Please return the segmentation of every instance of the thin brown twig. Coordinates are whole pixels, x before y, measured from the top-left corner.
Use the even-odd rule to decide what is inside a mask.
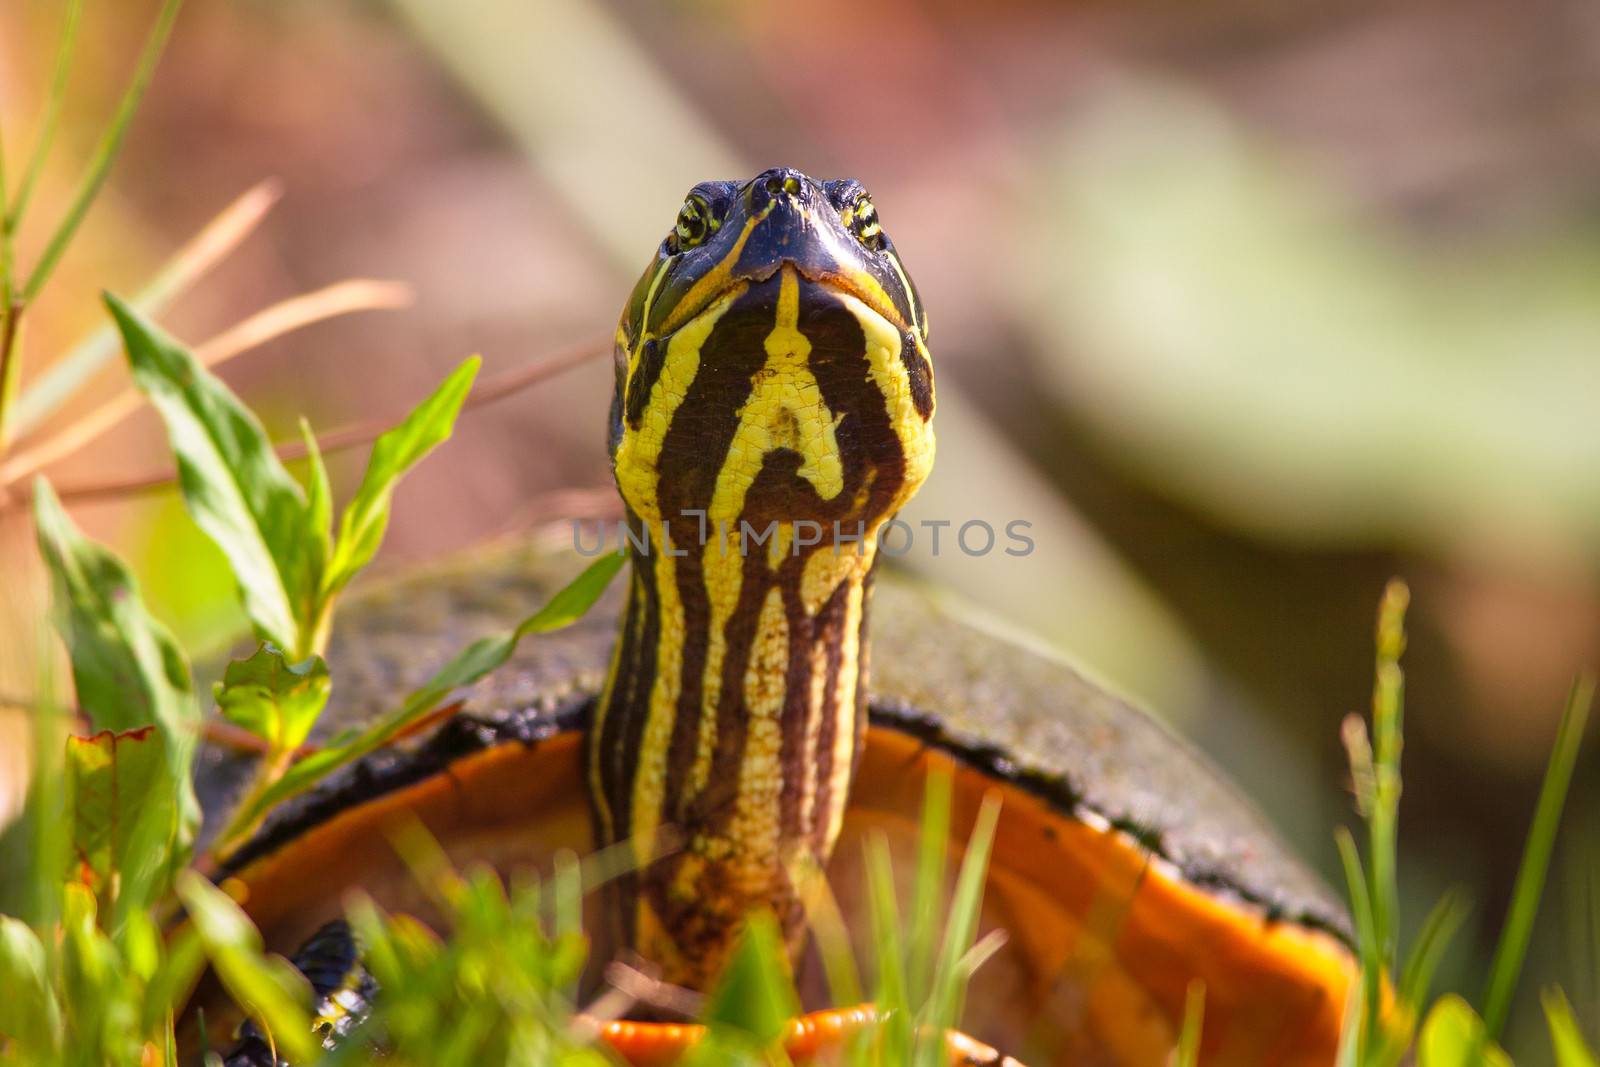
[[[208,368],[289,332],[323,320],[360,311],[397,309],[412,305],[415,291],[406,283],[386,280],[357,278],[344,280],[315,291],[289,298],[248,317],[195,349],[196,358]]]
[[[276,177],[268,177],[257,182],[225,207],[181,247],[161,269],[157,279],[177,279],[179,287],[169,294],[175,296],[227,258],[253,233],[284,194],[284,183]]]
[[[136,302],[146,314],[155,314],[187,290],[241,245],[258,227],[283,194],[282,184],[277,178],[267,178],[248,189],[214,217],[162,265],[153,281],[137,295]],[[100,349],[110,350],[115,343],[115,329],[107,323],[87,340],[76,346],[57,365],[43,370],[30,387],[30,394],[37,389],[64,391],[50,379],[68,365],[87,359],[96,367],[102,360]],[[16,437],[28,436],[56,407],[53,401],[47,413],[32,412],[29,418],[19,418]],[[64,389],[67,396],[76,391],[76,385]]]
[[[610,341],[577,346],[568,351],[530,365],[514,369],[485,382],[473,391],[463,405],[463,411],[475,409],[571,369],[608,351]],[[57,493],[63,503],[77,503],[126,497],[163,489],[176,482],[176,473],[168,469],[108,481],[61,488]],[[324,453],[335,452],[371,442],[395,425],[400,415],[383,419],[366,420],[338,429],[318,438],[319,450]],[[28,503],[32,497],[31,486],[18,486],[13,489],[0,488],[0,512]],[[290,462],[306,457],[304,440],[294,439],[275,446],[281,461]]]
[[[588,1005],[573,1016],[568,1032],[576,1040],[592,1043],[598,1039],[607,1025],[623,1017],[641,1003],[657,1012],[677,1016],[686,1021],[701,1018],[706,1000],[703,994],[662,981],[653,965],[641,957],[633,956],[627,961],[615,960],[607,965],[604,972],[608,986]]]
[[[417,736],[460,713],[466,706],[465,700],[458,699],[435,708],[397,731],[384,747],[388,747],[401,740]]]
[[[602,485],[551,490],[533,496],[524,501],[494,531],[491,536],[512,536],[542,525],[553,519],[599,520],[603,522],[624,517],[621,500],[614,485]]]
[[[571,369],[610,350],[610,343],[589,342],[527,366],[516,368],[490,379],[475,387],[462,406],[462,412],[474,410]],[[368,420],[345,427],[318,438],[319,449],[324,452],[337,451],[373,441],[398,422],[400,415]],[[304,440],[296,439],[284,443],[278,450],[279,457],[287,462],[305,458],[307,451]]]
[[[208,369],[293,330],[337,316],[361,311],[400,308],[409,305],[413,296],[411,288],[403,283],[355,278],[279,302],[251,316],[194,349],[197,360]],[[145,396],[130,383],[99,407],[77,419],[55,435],[17,453],[0,466],[0,486],[8,486],[71,455],[121,422],[144,405]]]
[[[651,965],[642,959],[635,961],[612,961],[605,969],[606,982],[636,1002],[661,1011],[676,1014],[691,1020],[701,1016],[706,998],[695,991],[663,981]]]
[[[200,736],[210,744],[236,752],[265,757],[273,750],[268,740],[251,731],[220,718],[210,718],[202,722],[199,727]],[[294,752],[294,758],[299,759],[319,751],[321,746],[308,742],[298,747]]]

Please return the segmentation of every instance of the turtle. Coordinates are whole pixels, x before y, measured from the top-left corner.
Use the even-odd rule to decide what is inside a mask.
[[[598,959],[635,952],[671,983],[704,990],[724,966],[752,909],[770,910],[802,972],[806,966],[806,913],[793,877],[796,857],[824,866],[848,916],[865,835],[883,834],[894,848],[914,848],[922,793],[930,774],[948,775],[953,799],[952,838],[964,842],[985,796],[1001,799],[981,921],[1009,938],[974,981],[967,1011],[975,1037],[1045,1064],[1166,1064],[1194,982],[1205,984],[1202,1064],[1331,1064],[1356,967],[1347,914],[1218,769],[1142,709],[1085,677],[1059,655],[987,630],[925,587],[879,564],[878,539],[930,471],[936,394],[926,311],[865,187],[780,166],[743,181],[709,181],[693,187],[626,304],[617,330],[607,446],[624,510],[615,538],[632,565],[628,579],[571,628],[524,643],[511,663],[464,693],[461,708],[426,735],[375,753],[280,808],[222,866],[269,945],[288,952],[340,914],[340,892],[357,884],[395,908],[427,909],[381,831],[399,812],[421,819],[455,859],[486,861],[505,871],[544,864],[559,850],[622,849],[632,860],[587,906]],[[366,586],[340,610],[328,655],[339,681],[326,729],[367,721],[424,678],[439,655],[549,598],[595,549],[560,530],[498,544]],[[208,812],[227,809],[245,758],[212,745],[202,752],[197,782]]]

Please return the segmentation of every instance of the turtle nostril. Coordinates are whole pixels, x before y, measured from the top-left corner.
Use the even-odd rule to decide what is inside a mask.
[[[776,168],[758,176],[748,187],[753,207],[759,208],[770,202],[781,200],[799,200],[804,198],[804,178],[799,172],[789,168]]]

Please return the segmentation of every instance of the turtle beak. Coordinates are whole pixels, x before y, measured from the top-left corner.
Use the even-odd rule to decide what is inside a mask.
[[[765,281],[785,266],[792,266],[807,279],[814,282],[839,275],[849,249],[844,243],[847,236],[823,214],[832,211],[824,191],[811,179],[793,168],[773,168],[757,176],[740,190],[745,217],[757,221],[731,273],[734,278],[751,282]]]

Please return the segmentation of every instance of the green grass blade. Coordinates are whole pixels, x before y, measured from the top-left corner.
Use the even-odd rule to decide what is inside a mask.
[[[12,298],[12,256],[13,248],[12,231],[8,222],[9,214],[7,191],[9,186],[4,145],[3,123],[0,123],[0,311],[9,311]],[[0,315],[0,328],[5,326],[4,316]],[[0,416],[4,416],[4,410],[0,408]]]
[[[758,1047],[769,1047],[783,1034],[789,1022],[799,1014],[800,1003],[791,979],[782,935],[776,920],[768,911],[757,911],[749,917],[732,956],[707,1001],[701,1021],[712,1027],[733,1027],[749,1035]]]
[[[569,850],[560,850],[553,858],[553,876],[552,895],[553,917],[552,931],[555,937],[582,935],[583,872],[580,858]]]
[[[4,339],[13,328],[8,319],[11,313],[13,290],[12,270],[13,240],[11,229],[7,222],[8,214],[7,192],[8,184],[4,145],[3,124],[0,124],[0,362],[5,361],[11,344]],[[4,396],[0,394],[0,429],[4,425],[7,406]],[[0,375],[4,374],[4,368],[0,366]]]
[[[1205,983],[1195,980],[1190,982],[1186,992],[1185,1009],[1182,1027],[1172,1067],[1198,1067],[1203,1023],[1205,996]]]
[[[860,1004],[863,999],[860,977],[848,930],[841,910],[822,869],[811,855],[804,853],[785,865],[791,882],[796,886],[806,912],[806,918],[818,951],[832,1005],[841,1006]]]
[[[1361,1046],[1365,1031],[1362,1006],[1364,1002],[1362,985],[1358,982],[1351,985],[1345,1003],[1339,1043],[1334,1067],[1357,1067],[1360,1063]]]
[[[88,169],[64,216],[49,240],[19,294],[24,303],[31,302],[48,279],[98,194],[119,151],[126,132],[147,88],[183,1],[165,0],[150,31],[131,80],[92,158]]]
[[[909,1003],[915,1005],[925,1002],[932,992],[932,968],[937,940],[943,925],[941,921],[949,831],[952,784],[948,772],[929,773],[926,783],[907,949],[906,990]]]
[[[941,1051],[943,1031],[959,1024],[964,1000],[965,976],[960,965],[962,958],[973,944],[980,918],[990,853],[993,845],[1001,803],[996,793],[984,798],[957,877],[956,886],[945,922],[944,937],[936,963],[930,1001],[924,1024],[938,1039]]]
[[[1359,1014],[1357,1062],[1366,1062],[1366,1049],[1375,1033],[1381,1010],[1381,983],[1382,975],[1381,952],[1373,922],[1372,906],[1360,857],[1353,837],[1345,827],[1339,827],[1334,833],[1346,880],[1356,932],[1361,972],[1360,979],[1362,993]]]
[[[570,851],[562,850],[553,857],[552,898],[552,936],[554,940],[572,939],[583,943],[583,871],[580,858]],[[576,1000],[578,988],[575,975],[574,980],[560,991],[569,1000]]]
[[[1494,958],[1484,998],[1484,1019],[1489,1036],[1496,1041],[1503,1032],[1539,906],[1562,813],[1580,747],[1595,686],[1593,680],[1585,677],[1574,684],[1561,720],[1514,887],[1510,908]]]
[[[163,1067],[178,1067],[175,1028],[175,1022],[173,1015],[169,1012],[162,1031],[162,1061]]]
[[[905,970],[906,948],[896,894],[892,855],[886,839],[880,834],[869,838],[864,845],[870,923],[876,968],[874,998],[883,1020],[879,1027],[882,1054],[881,1063],[905,1063],[909,1057],[913,1035],[912,1006],[909,1000]],[[862,1059],[871,1062],[862,1049]]]
[[[1567,998],[1559,989],[1552,988],[1543,992],[1542,999],[1552,1043],[1557,1067],[1600,1067],[1600,1057],[1586,1044]]]
[[[1465,896],[1459,890],[1450,890],[1430,911],[1406,960],[1399,986],[1401,998],[1419,1016],[1429,993],[1433,978],[1443,954],[1469,911]]]
[[[1571,991],[1592,1023],[1589,1033],[1600,1040],[1600,822],[1590,821],[1586,833],[1570,838],[1568,867],[1576,872],[1567,879],[1569,913],[1564,936],[1570,950]]]
[[[20,224],[56,133],[78,31],[83,0],[67,0],[54,63],[54,70],[35,144],[14,197],[0,210],[10,231],[14,234]]]

